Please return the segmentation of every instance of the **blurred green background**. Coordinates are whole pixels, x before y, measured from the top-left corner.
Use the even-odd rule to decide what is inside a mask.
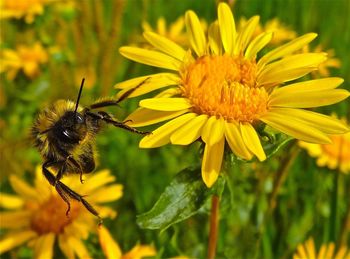
[[[5,72],[1,74],[0,106],[0,146],[1,192],[11,192],[8,181],[8,175],[17,174],[32,182],[35,167],[42,162],[39,154],[32,146],[27,136],[37,111],[58,99],[75,100],[82,76],[87,78],[81,101],[81,106],[88,105],[101,96],[114,96],[118,91],[112,87],[115,83],[160,70],[131,62],[123,58],[118,52],[119,46],[135,44],[142,45],[142,21],[146,21],[155,29],[159,17],[163,16],[169,25],[190,8],[208,23],[216,19],[216,0],[189,0],[183,1],[153,0],[108,1],[84,0],[80,1],[58,1],[45,5],[44,13],[36,17],[32,24],[12,19],[1,20],[1,49],[15,49],[18,44],[30,45],[39,41],[48,53],[48,61],[40,66],[40,73],[32,79],[20,71],[14,79],[8,79]],[[350,246],[349,231],[342,228],[350,200],[350,180],[348,175],[317,167],[314,159],[310,158],[304,150],[300,149],[291,141],[274,157],[261,164],[252,163],[240,164],[233,170],[222,199],[220,229],[217,254],[219,258],[290,258],[298,244],[303,242],[309,237],[314,237],[317,246],[333,241],[338,243],[341,235],[345,235],[345,242]],[[162,232],[140,229],[136,223],[136,215],[149,210],[177,172],[183,169],[200,163],[199,144],[184,147],[168,146],[155,149],[138,149],[138,143],[141,137],[112,127],[106,127],[97,139],[99,154],[98,169],[109,168],[116,176],[118,182],[124,185],[124,196],[110,206],[117,208],[118,215],[115,220],[106,220],[105,224],[117,239],[123,251],[127,251],[138,241],[144,244],[154,243],[161,258],[182,255],[205,258],[209,228],[207,210]],[[330,68],[330,75],[344,78],[345,82],[341,87],[350,90],[350,0],[239,0],[230,2],[237,24],[241,17],[260,15],[262,24],[276,17],[285,25],[300,35],[311,31],[320,34],[311,45],[311,49],[321,43],[325,50],[333,49],[341,64],[341,68]],[[268,213],[269,201],[274,184],[282,167],[291,160],[290,166],[277,196],[275,209]],[[121,107],[107,110],[121,120],[137,107],[138,98],[122,102]],[[350,119],[350,108],[349,99],[339,104],[318,110],[328,114],[335,112]],[[101,256],[95,237],[88,241],[92,255]]]

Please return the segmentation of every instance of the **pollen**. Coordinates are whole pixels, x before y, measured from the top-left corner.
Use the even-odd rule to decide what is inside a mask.
[[[33,215],[31,221],[31,228],[40,235],[50,233],[59,234],[63,232],[64,228],[70,224],[79,216],[80,210],[79,204],[75,201],[70,201],[71,208],[67,217],[66,213],[67,209],[67,204],[59,197],[55,195],[52,195],[49,200],[42,204],[36,211]]]
[[[183,69],[181,74],[182,78],[182,95],[190,100],[194,111],[198,114],[206,114],[210,116],[214,116],[221,117],[228,121],[245,122],[252,122],[258,119],[260,115],[267,111],[268,95],[264,87],[258,87],[256,83],[257,67],[255,61],[248,60],[241,56],[232,57],[227,55],[221,56],[203,56]]]

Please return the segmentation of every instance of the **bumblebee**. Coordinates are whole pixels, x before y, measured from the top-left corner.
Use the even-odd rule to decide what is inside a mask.
[[[142,85],[144,81],[123,95],[118,100],[110,99],[103,99],[94,103],[86,108],[79,107],[79,103],[84,83],[84,78],[81,84],[76,103],[66,100],[59,100],[54,103],[39,113],[35,121],[31,131],[31,136],[36,146],[44,159],[42,166],[42,170],[43,174],[49,183],[54,186],[57,192],[67,205],[66,215],[68,216],[70,209],[70,199],[76,200],[82,203],[89,212],[96,216],[101,220],[96,210],[79,194],[60,181],[64,175],[71,174],[80,174],[80,181],[83,183],[82,175],[92,172],[95,168],[95,139],[103,124],[109,124],[136,133],[144,135],[150,133],[140,131],[114,119],[111,115],[103,111],[96,111],[96,109],[111,106],[117,105],[128,96],[137,88]],[[57,173],[55,176],[50,169],[54,169]]]

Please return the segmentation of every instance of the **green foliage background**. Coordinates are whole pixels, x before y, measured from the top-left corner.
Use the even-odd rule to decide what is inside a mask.
[[[56,11],[54,4],[46,6],[44,15],[38,16],[33,25],[27,25],[20,21],[1,20],[1,48],[14,48],[17,43],[29,43],[39,40],[45,47],[60,46],[59,35],[67,41],[64,49],[50,56],[49,64],[42,66],[42,74],[32,81],[21,74],[13,81],[9,81],[1,73],[0,116],[1,192],[11,192],[8,181],[8,175],[17,174],[32,182],[35,166],[41,163],[41,158],[26,137],[37,111],[57,99],[75,99],[79,85],[76,71],[87,64],[92,64],[96,79],[92,86],[84,89],[81,105],[86,105],[103,95],[113,96],[117,92],[113,87],[114,83],[160,70],[131,62],[121,57],[117,50],[121,46],[131,44],[142,34],[141,23],[144,19],[154,26],[159,17],[164,16],[169,24],[190,9],[209,22],[216,19],[216,2],[211,0],[199,1],[190,0],[182,1],[152,0],[109,1],[86,0],[75,2],[77,9]],[[217,253],[219,258],[290,258],[297,245],[313,236],[318,247],[323,243],[339,241],[346,212],[349,208],[350,181],[349,176],[315,166],[315,161],[293,143],[289,142],[272,158],[261,164],[251,163],[243,164],[237,163],[231,170],[222,198],[220,228]],[[111,205],[117,209],[118,215],[115,220],[106,220],[105,224],[112,233],[124,251],[131,249],[137,241],[143,244],[154,243],[159,253],[158,257],[168,257],[180,255],[202,258],[206,257],[209,227],[208,222],[208,211],[206,207],[193,217],[171,227],[163,232],[141,229],[136,223],[136,216],[149,210],[177,172],[191,166],[200,164],[200,146],[196,143],[188,147],[166,146],[155,149],[138,149],[139,136],[107,126],[97,139],[100,169],[109,168],[117,177],[117,182],[124,184],[124,197]],[[277,17],[300,35],[309,32],[317,32],[319,36],[312,45],[322,44],[326,49],[333,48],[342,65],[340,69],[331,69],[331,74],[346,79],[343,88],[350,89],[350,2],[346,0],[236,0],[233,10],[237,22],[241,16],[249,17],[258,14],[263,24],[271,18]],[[281,169],[294,154],[296,156],[278,193],[276,207],[273,211],[268,211],[273,184]],[[122,107],[108,110],[121,120],[137,106],[138,99],[124,101]],[[335,112],[349,118],[349,99],[339,104],[319,109],[328,114]],[[88,248],[95,257],[101,257],[101,252],[95,237],[91,237]],[[93,19],[96,6],[102,9],[100,19]],[[80,42],[74,39],[74,25],[79,32]],[[20,257],[31,253],[22,248]],[[346,240],[349,247],[349,233],[347,229]]]

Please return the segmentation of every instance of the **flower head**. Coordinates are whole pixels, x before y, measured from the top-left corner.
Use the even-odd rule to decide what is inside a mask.
[[[1,50],[0,55],[1,65],[0,69],[0,73],[5,72],[7,73],[7,78],[12,81],[16,76],[19,70],[23,70],[24,74],[30,78],[36,77],[40,72],[40,64],[48,63],[48,55],[46,51],[40,43],[36,43],[31,47],[26,46],[22,45],[17,46],[16,50],[9,49],[5,49]]]
[[[325,258],[329,259],[342,258],[350,258],[350,250],[349,250],[344,246],[340,248],[336,253],[335,250],[335,244],[333,243],[323,244],[317,252],[313,238],[309,238],[304,244],[299,244],[297,248],[297,250],[293,256],[293,259],[321,259]]]
[[[139,259],[145,257],[155,256],[156,255],[156,251],[153,246],[145,245],[137,245],[134,247],[128,252],[124,254],[122,254],[122,252],[118,244],[113,238],[108,230],[108,229],[103,226],[101,226],[98,231],[100,244],[105,255],[107,259]]]
[[[330,144],[316,144],[300,141],[299,145],[307,150],[310,156],[317,158],[317,165],[321,167],[326,166],[331,169],[335,169],[339,168],[340,172],[346,173],[350,173],[350,132],[344,134],[338,135],[331,135],[330,138],[333,142]],[[346,122],[345,117],[343,120],[345,124]]]
[[[144,38],[157,49],[151,50],[132,47],[122,47],[119,52],[129,59],[149,65],[163,68],[173,71],[144,76],[126,81],[117,85],[121,95],[133,88],[140,82],[146,81],[129,96],[138,96],[159,89],[167,88],[153,98],[140,100],[140,108],[127,118],[131,125],[138,127],[170,120],[141,140],[140,147],[147,148],[159,147],[168,143],[183,145],[187,145],[200,138],[205,144],[204,154],[202,162],[202,177],[208,188],[214,184],[221,169],[225,142],[237,156],[249,160],[255,155],[260,161],[267,159],[255,127],[260,124],[266,124],[279,131],[301,140],[317,143],[330,143],[329,134],[340,134],[350,130],[336,119],[303,109],[332,104],[341,101],[349,96],[348,90],[334,89],[344,81],[340,78],[328,78],[295,83],[283,86],[282,84],[299,78],[314,70],[327,58],[324,53],[293,54],[315,38],[316,34],[310,33],[297,38],[267,53],[258,60],[257,55],[272,39],[272,32],[264,32],[254,38],[253,34],[259,22],[259,16],[252,17],[241,31],[237,32],[232,12],[227,4],[221,2],[218,7],[218,20],[210,25],[207,37],[202,29],[197,15],[192,11],[186,12],[185,19],[191,49],[187,50],[166,38],[152,32],[144,32]]]
[[[50,0],[15,0],[17,1],[9,0],[0,0],[0,8],[1,10],[0,15],[0,19],[14,18],[19,19],[24,18],[26,23],[31,23],[33,22],[36,15],[40,15],[42,14],[44,10],[44,5]]]
[[[71,201],[71,209],[67,218],[66,213],[67,205],[58,195],[54,188],[50,186],[43,176],[41,171],[38,167],[36,174],[34,188],[13,174],[10,178],[10,182],[17,195],[13,195],[2,193],[0,195],[0,206],[11,211],[0,212],[1,228],[8,230],[6,234],[0,241],[0,254],[26,243],[33,248],[34,252],[35,258],[52,258],[54,249],[53,248],[56,239],[63,253],[69,258],[73,258],[75,253],[79,258],[90,258],[89,254],[82,240],[86,240],[91,232],[97,232],[97,224],[93,215],[90,213],[77,202],[73,200]],[[94,206],[100,214],[101,218],[108,217],[115,217],[116,212],[108,207],[100,204],[119,199],[122,195],[122,186],[119,184],[106,185],[113,182],[116,179],[106,169],[95,173],[81,185],[79,179],[75,177],[65,177],[63,181],[74,189],[82,193],[88,194],[88,199]]]

